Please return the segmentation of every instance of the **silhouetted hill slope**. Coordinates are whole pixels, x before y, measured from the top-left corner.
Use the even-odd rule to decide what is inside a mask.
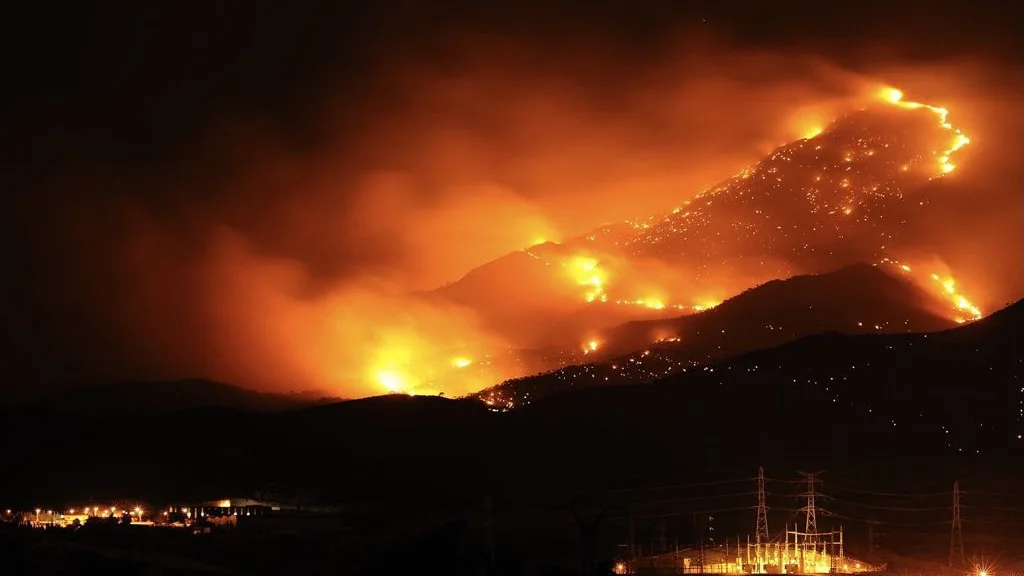
[[[806,275],[767,282],[729,299],[713,309],[698,314],[663,320],[633,322],[601,334],[602,346],[598,352],[605,357],[641,349],[668,335],[684,338],[726,331],[726,337],[718,339],[722,345],[743,349],[753,346],[764,347],[761,338],[773,339],[764,330],[790,339],[814,333],[835,330],[851,333],[878,331],[891,332],[925,332],[952,328],[955,323],[935,313],[941,304],[905,279],[888,274],[879,267],[866,264],[856,264],[836,271],[818,275]],[[681,343],[670,348],[684,348],[686,344]],[[726,356],[734,352],[722,351]]]
[[[347,501],[372,499],[433,505],[487,493],[526,500],[554,491],[749,475],[757,465],[783,470],[821,468],[847,473],[873,485],[933,477],[1013,476],[1022,458],[1021,384],[1024,349],[1021,345],[1022,303],[976,323],[940,333],[901,335],[816,335],[773,349],[756,351],[646,386],[596,388],[556,395],[510,413],[487,412],[472,402],[423,397],[384,397],[271,414],[206,409],[155,416],[63,417],[42,419],[30,413],[9,413],[3,419],[3,453],[19,472],[0,478],[4,495],[16,501],[118,497],[176,498],[246,494],[274,485],[286,492],[301,490],[318,500]],[[70,476],[54,473],[57,469],[76,472]]]
[[[339,427],[348,429],[415,428],[427,426],[467,426],[486,425],[490,420],[490,413],[478,402],[470,400],[451,400],[436,396],[412,396],[401,394],[391,394],[382,396],[325,404],[281,414],[279,418],[283,426],[300,425],[304,422],[315,421],[329,422],[331,427]]]
[[[326,400],[314,393],[279,394],[259,392],[219,382],[199,379],[188,380],[137,382],[120,382],[75,388],[58,393],[30,404],[27,409],[34,412],[61,415],[75,414],[101,416],[122,414],[127,415],[141,415],[162,413],[201,408],[227,408],[244,411],[267,412],[294,409],[318,403]]]
[[[511,413],[511,418],[532,421],[534,434],[543,425],[556,426],[560,433],[548,429],[548,437],[586,445],[577,430],[619,429],[614,435],[590,438],[621,461],[639,449],[643,457],[650,457],[650,449],[632,443],[668,445],[682,441],[686,458],[698,466],[722,461],[721,449],[741,459],[773,459],[784,453],[829,465],[869,460],[890,451],[915,455],[915,463],[933,457],[947,459],[963,454],[990,457],[989,464],[998,467],[1000,455],[1024,453],[1024,346],[1024,303],[1020,302],[986,319],[962,328],[931,334],[850,336],[832,333],[810,337],[769,350],[761,350],[645,386],[596,388],[556,395]],[[739,440],[736,452],[729,446]]]
[[[842,522],[852,546],[865,535],[863,518],[884,520],[888,546],[922,541],[917,524],[921,513],[887,512],[843,502],[840,485],[884,492],[950,486],[958,479],[971,496],[970,514],[977,514],[980,492],[1001,492],[997,505],[1010,511],[1024,506],[1014,489],[1024,478],[1022,403],[1024,302],[975,323],[939,333],[853,336],[831,333],[805,338],[780,347],[752,352],[645,386],[594,388],[555,395],[509,413],[488,412],[478,403],[433,397],[382,397],[271,414],[209,408],[145,416],[41,417],[30,413],[5,413],[0,421],[0,450],[8,465],[0,481],[5,506],[79,506],[83,503],[138,498],[153,505],[270,493],[280,502],[341,504],[347,524],[380,535],[382,551],[386,536],[433,519],[472,519],[486,497],[493,503],[496,531],[539,551],[548,537],[562,550],[579,530],[568,510],[579,503],[608,511],[601,531],[607,551],[628,537],[627,514],[636,519],[638,534],[650,533],[662,518],[681,539],[697,538],[689,521],[697,511],[715,510],[716,532],[729,536],[752,531],[755,469],[762,465],[772,478],[795,478],[795,470],[825,470],[824,492],[837,497],[820,503],[837,517],[821,515],[818,522],[831,527]],[[802,485],[772,484],[769,509],[773,529],[792,517]],[[1019,522],[996,526],[975,522],[971,535],[995,529],[1006,538],[1021,538]],[[939,555],[949,537],[934,539]],[[945,520],[947,510],[938,510],[938,522]],[[867,505],[894,506],[891,500]]]
[[[474,395],[492,405],[501,407],[516,406],[562,391],[585,387],[643,383],[703,364],[753,350],[775,346],[809,335],[832,331],[850,334],[928,332],[950,328],[957,325],[933,312],[942,306],[939,302],[904,278],[891,275],[875,265],[857,264],[834,272],[772,281],[744,292],[705,312],[670,319],[632,322],[604,332],[597,337],[601,347],[589,356],[596,360],[583,366],[569,366],[547,374],[509,381]]]

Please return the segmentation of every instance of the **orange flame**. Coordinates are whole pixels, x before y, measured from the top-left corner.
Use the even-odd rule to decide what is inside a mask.
[[[951,305],[951,319],[959,323],[963,323],[969,320],[977,320],[983,317],[983,312],[966,296],[957,288],[956,280],[951,276],[932,273],[929,276],[932,281],[931,285],[937,288],[937,293]],[[912,275],[917,268],[898,261],[885,258],[882,262],[897,267],[901,272]],[[927,288],[922,282],[920,277],[914,276],[916,282]]]
[[[936,114],[941,126],[953,134],[949,147],[936,154],[940,176],[951,172],[957,167],[950,160],[951,155],[970,143],[970,139],[958,129],[954,128],[948,120],[948,109],[911,101],[904,100],[904,95],[901,90],[891,87],[884,87],[878,91],[877,97],[890,104],[906,109],[926,109]]]

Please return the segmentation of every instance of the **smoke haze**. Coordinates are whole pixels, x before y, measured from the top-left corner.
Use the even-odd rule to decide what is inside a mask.
[[[413,363],[444,376],[434,359],[462,353],[471,358],[516,344],[483,329],[471,310],[422,301],[409,293],[435,288],[492,259],[543,241],[568,239],[606,223],[667,211],[779,146],[813,131],[859,103],[882,82],[899,86],[916,100],[943,105],[973,141],[954,177],[939,183],[949,201],[912,226],[921,254],[942,259],[984,302],[986,310],[1023,296],[1020,150],[1022,78],[1009,67],[971,59],[904,65],[895,53],[862,55],[871,65],[854,67],[792,50],[736,47],[703,28],[687,28],[638,57],[594,33],[575,43],[495,35],[463,26],[372,53],[364,73],[354,77],[324,73],[312,94],[304,94],[301,127],[284,129],[267,114],[247,110],[223,111],[181,138],[184,145],[153,160],[129,163],[82,153],[26,180],[33,193],[16,200],[15,246],[26,246],[31,254],[8,302],[12,345],[7,348],[23,379],[40,383],[129,378],[207,377],[270,390],[319,389],[345,397],[381,393],[380,374]],[[467,393],[510,375],[496,367],[445,392]]]

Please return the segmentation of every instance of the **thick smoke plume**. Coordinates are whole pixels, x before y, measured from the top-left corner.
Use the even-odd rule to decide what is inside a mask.
[[[381,54],[376,73],[360,79],[359,93],[326,91],[309,103],[314,121],[307,137],[297,139],[251,113],[213,119],[185,152],[142,170],[90,164],[49,179],[48,193],[24,205],[21,215],[33,224],[28,241],[36,245],[39,316],[35,330],[48,335],[75,324],[74,334],[49,339],[64,365],[34,371],[52,380],[203,376],[271,390],[318,388],[343,397],[382,393],[389,378],[412,379],[422,391],[468,392],[514,374],[495,367],[452,378],[449,363],[473,361],[516,344],[483,331],[471,311],[427,303],[409,294],[443,284],[492,259],[543,241],[569,238],[610,222],[668,210],[784,143],[818,130],[881,83],[900,85],[918,100],[943,104],[974,142],[948,189],[949,203],[915,231],[924,251],[933,250],[982,295],[987,307],[1021,296],[1020,151],[1019,76],[973,62],[956,62],[909,70],[895,65],[853,72],[817,57],[736,49],[695,36],[646,58],[626,57],[597,42],[571,49],[463,34],[433,45],[440,54],[427,61],[410,51]],[[394,374],[412,366],[417,374]]]

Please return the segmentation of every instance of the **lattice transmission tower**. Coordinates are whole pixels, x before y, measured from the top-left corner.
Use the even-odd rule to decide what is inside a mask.
[[[961,512],[959,483],[957,480],[953,487],[953,516],[951,530],[950,544],[949,567],[954,566],[954,559],[959,558],[961,567],[965,562],[965,557],[961,519]]]
[[[759,552],[762,545],[767,545],[769,541],[769,536],[767,520],[766,495],[765,490],[765,480],[763,467],[759,467],[758,476],[758,505],[756,525],[756,543]]]
[[[808,538],[812,539],[817,534],[815,496],[815,486],[817,473],[800,473],[806,477],[808,489],[805,495],[807,499],[807,504],[802,510],[806,513],[805,526],[805,532]]]

